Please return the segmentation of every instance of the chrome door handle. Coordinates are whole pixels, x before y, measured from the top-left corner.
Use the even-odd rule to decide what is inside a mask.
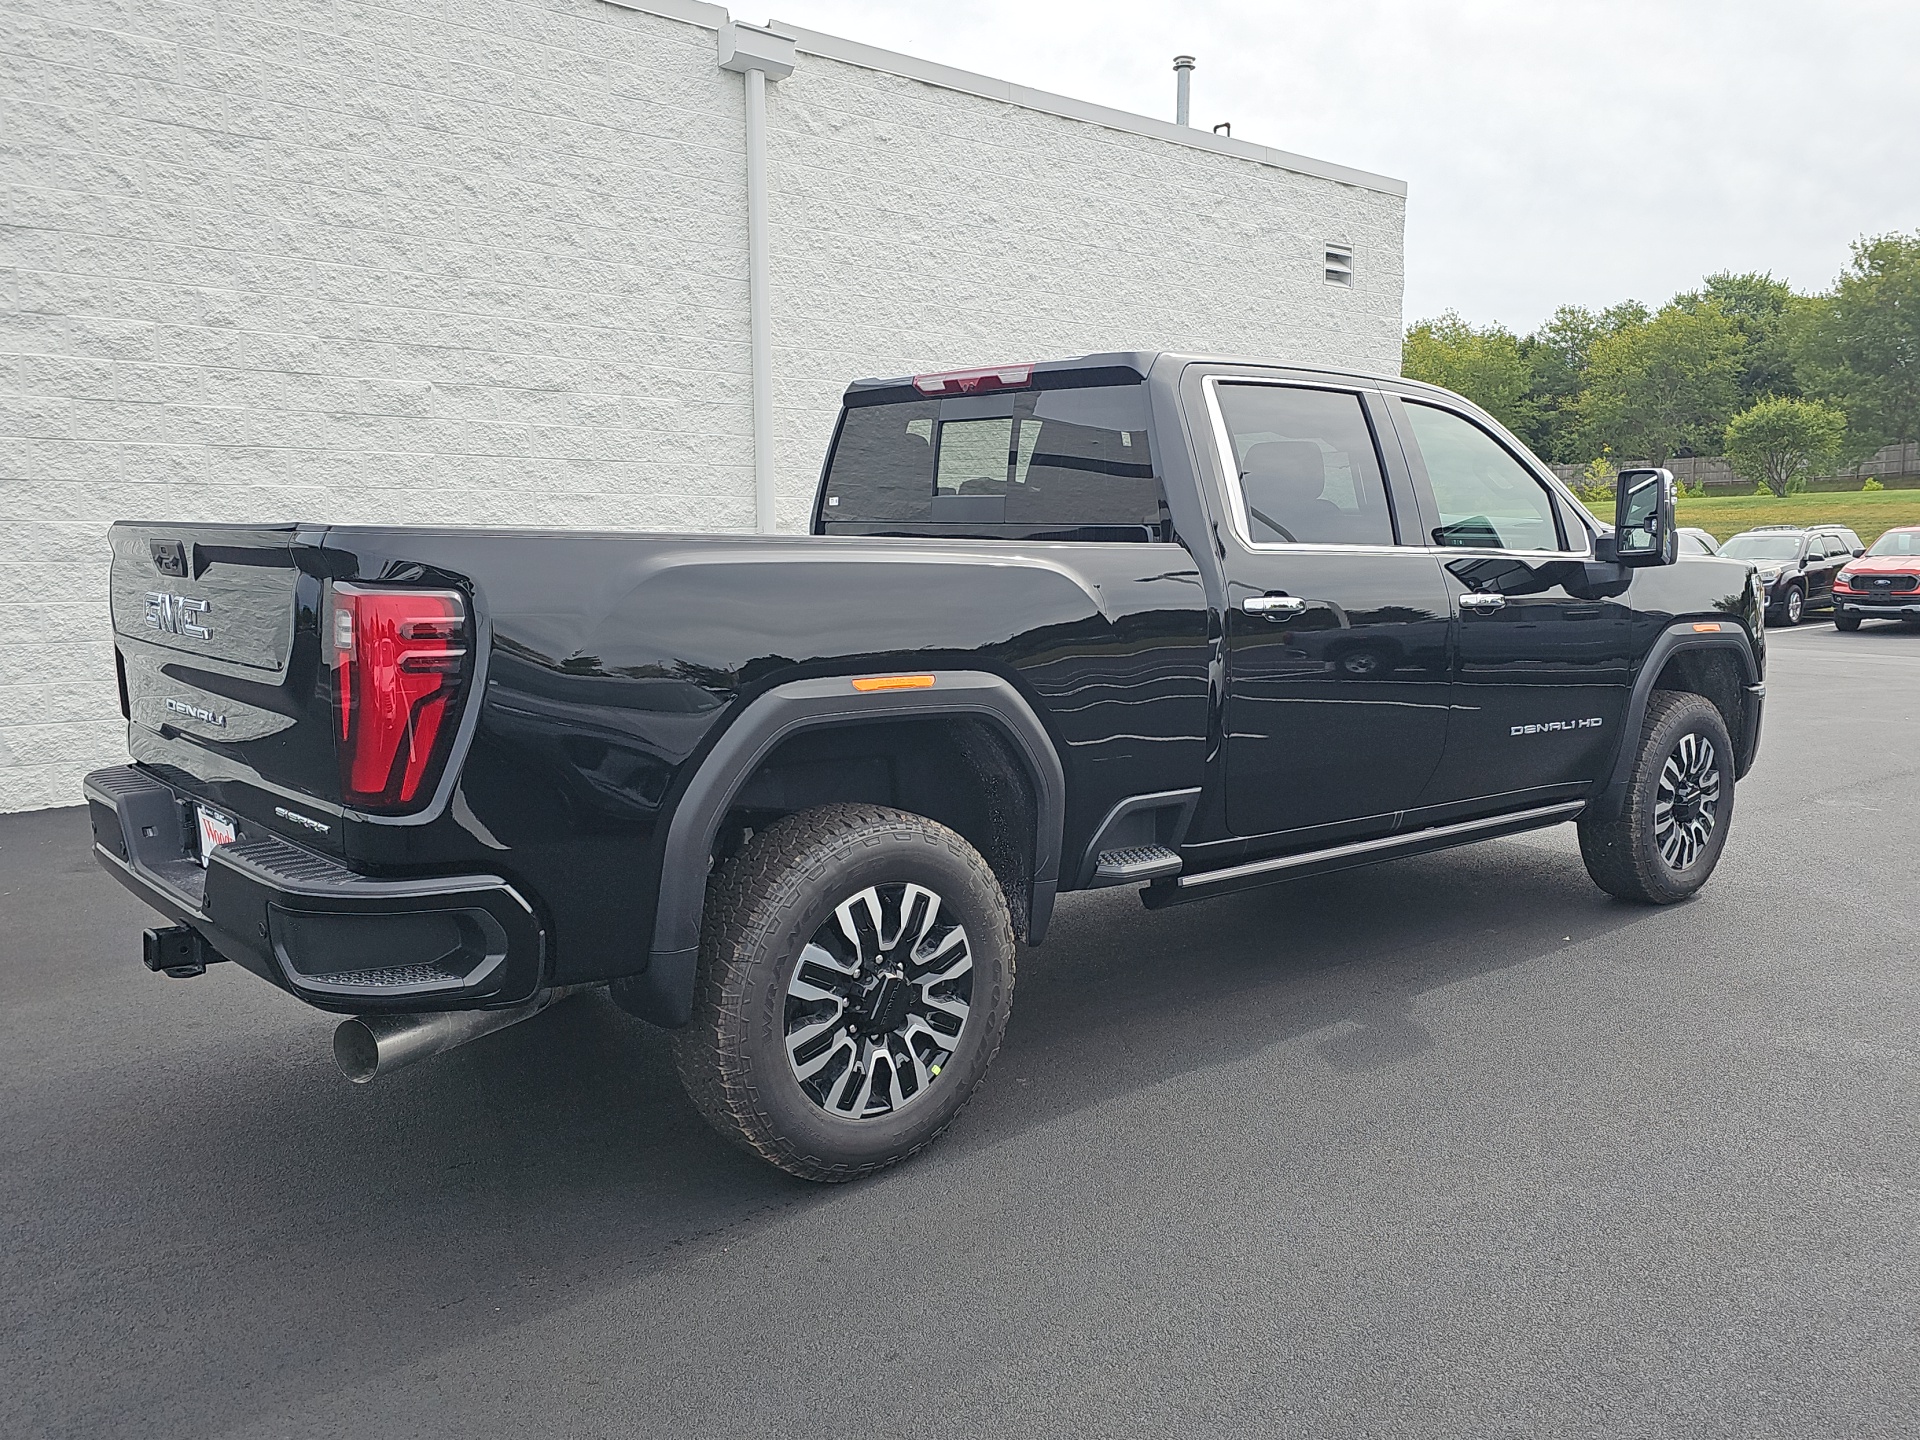
[[[1245,598],[1240,602],[1242,610],[1250,614],[1261,615],[1270,620],[1276,620],[1298,615],[1306,609],[1307,603],[1304,599],[1289,596],[1259,595]]]
[[[1458,602],[1463,609],[1488,612],[1504,608],[1506,602],[1504,596],[1493,593],[1470,593],[1461,595]]]

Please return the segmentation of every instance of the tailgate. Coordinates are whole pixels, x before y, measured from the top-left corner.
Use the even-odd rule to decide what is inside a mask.
[[[123,672],[131,754],[171,784],[234,816],[243,815],[309,845],[339,849],[339,779],[331,732],[331,704],[321,667],[315,615],[321,590],[318,545],[302,541],[299,526],[162,525],[121,523],[112,527],[111,617]]]

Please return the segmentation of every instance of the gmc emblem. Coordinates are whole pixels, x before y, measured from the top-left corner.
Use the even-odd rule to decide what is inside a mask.
[[[203,640],[211,638],[211,629],[191,618],[209,613],[210,603],[203,599],[179,596],[164,592],[147,592],[145,596],[146,611],[144,619],[147,627],[162,633]]]

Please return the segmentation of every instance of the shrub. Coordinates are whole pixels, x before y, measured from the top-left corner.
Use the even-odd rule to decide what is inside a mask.
[[[1736,416],[1726,425],[1725,452],[1735,473],[1758,484],[1776,496],[1803,492],[1807,478],[1819,473],[1845,450],[1847,417],[1839,410],[1822,402],[1768,397]]]
[[[1581,478],[1574,482],[1574,490],[1583,503],[1612,505],[1616,478],[1611,460],[1603,455],[1590,461]]]
[[[1862,493],[1872,493],[1884,491],[1885,487],[1877,478],[1869,477],[1864,480],[1861,489]]]

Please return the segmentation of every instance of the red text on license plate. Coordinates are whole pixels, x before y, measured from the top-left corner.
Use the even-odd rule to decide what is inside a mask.
[[[235,823],[228,817],[204,807],[197,807],[199,841],[201,858],[204,863],[208,854],[218,846],[231,843],[236,839]]]

